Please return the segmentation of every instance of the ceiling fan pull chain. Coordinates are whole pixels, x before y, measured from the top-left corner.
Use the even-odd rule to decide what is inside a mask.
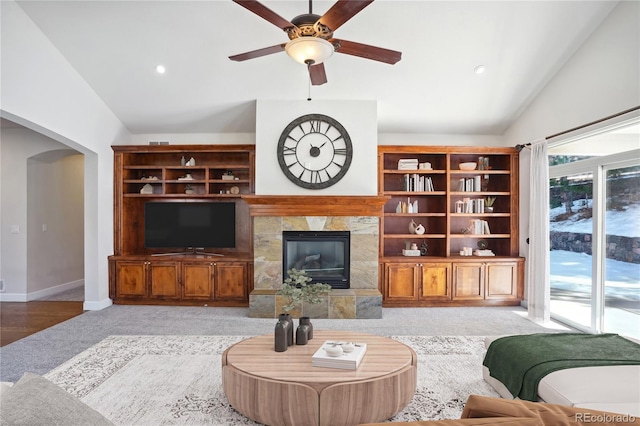
[[[312,83],[311,81],[311,77],[309,73],[307,73],[308,77],[308,96],[307,101],[311,101],[312,100],[311,95],[311,87]],[[308,68],[310,68],[310,66],[312,65],[308,64]]]

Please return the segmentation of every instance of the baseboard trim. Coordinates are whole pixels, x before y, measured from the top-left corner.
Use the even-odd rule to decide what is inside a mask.
[[[100,301],[85,301],[83,305],[83,310],[95,311],[104,309],[112,305],[113,304],[111,299],[107,298]]]

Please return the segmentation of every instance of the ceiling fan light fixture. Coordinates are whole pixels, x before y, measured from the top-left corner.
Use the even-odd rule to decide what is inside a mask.
[[[319,64],[323,62],[333,54],[334,48],[330,42],[324,39],[316,37],[303,36],[292,40],[287,43],[285,47],[285,51],[292,59],[301,64]]]

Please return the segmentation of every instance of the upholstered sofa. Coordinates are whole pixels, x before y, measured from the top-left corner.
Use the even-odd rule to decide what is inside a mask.
[[[372,423],[359,426],[389,426],[393,425],[412,426],[487,426],[491,425],[508,426],[577,426],[582,425],[605,426],[617,426],[640,425],[640,419],[632,416],[560,405],[518,400],[509,400],[475,395],[471,395],[467,400],[460,419],[405,422]]]
[[[579,409],[588,409],[632,415],[640,419],[640,365],[615,365],[611,366],[593,366],[563,369],[549,373],[540,380],[537,390],[537,397],[538,401],[572,407]],[[513,395],[502,382],[493,377],[487,367],[483,366],[483,377],[504,399],[515,399]],[[498,338],[485,338],[485,347],[489,348],[490,344]],[[580,352],[580,348],[576,348],[576,352]],[[633,339],[627,339],[637,343]]]

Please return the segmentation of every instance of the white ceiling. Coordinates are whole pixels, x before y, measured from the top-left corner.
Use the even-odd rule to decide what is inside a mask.
[[[391,133],[502,134],[617,4],[613,1],[423,1],[377,0],[337,30],[334,37],[401,51],[402,61],[391,65],[337,53],[325,63],[328,84],[310,87],[313,100],[378,100],[378,132]],[[228,56],[288,41],[285,32],[229,0],[203,1],[30,1],[17,2],[132,133],[202,133],[255,132],[255,99],[304,100],[309,94],[307,67],[294,62],[283,52],[243,62],[232,62]],[[309,10],[307,0],[267,1],[262,3],[288,20]],[[330,1],[315,1],[313,12],[321,15],[334,3]],[[472,71],[479,64],[487,65],[486,73],[477,75]],[[161,63],[168,69],[164,75],[156,74],[155,67]]]

